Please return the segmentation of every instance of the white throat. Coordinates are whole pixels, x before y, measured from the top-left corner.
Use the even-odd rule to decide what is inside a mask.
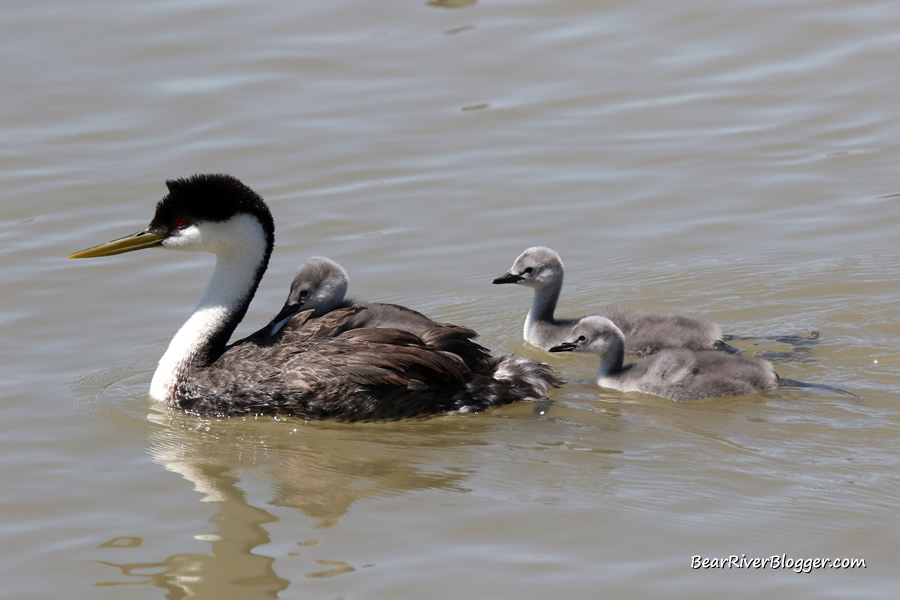
[[[163,242],[164,247],[181,250],[194,250],[214,252],[217,257],[215,269],[203,296],[188,319],[172,339],[166,351],[160,360],[151,382],[150,395],[156,400],[169,403],[173,398],[176,385],[184,375],[192,360],[216,334],[233,322],[234,315],[244,309],[249,302],[258,268],[265,258],[266,244],[265,235],[257,220],[249,215],[241,215],[228,221],[216,223],[205,223],[200,227],[188,228],[183,235],[170,238]]]

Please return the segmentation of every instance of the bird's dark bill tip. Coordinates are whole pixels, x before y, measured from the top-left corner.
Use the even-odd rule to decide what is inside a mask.
[[[512,273],[508,273],[492,280],[492,284],[496,284],[517,283],[523,279],[521,276],[510,274]]]
[[[549,352],[559,352],[572,351],[576,348],[576,344],[570,343],[564,342],[564,343],[554,346],[548,349]]]

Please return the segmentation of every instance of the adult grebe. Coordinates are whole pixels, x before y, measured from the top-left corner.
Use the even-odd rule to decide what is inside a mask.
[[[228,340],[245,314],[268,264],[274,244],[274,225],[271,213],[261,197],[234,177],[220,173],[166,181],[169,192],[157,205],[153,219],[145,230],[74,254],[70,258],[100,257],[156,246],[179,250],[213,252],[217,257],[215,269],[202,299],[172,340],[151,381],[150,395],[161,402],[190,412],[215,415],[279,414],[350,420],[394,419],[452,411],[472,412],[515,401],[545,398],[557,380],[549,366],[514,357],[486,357],[479,372],[468,368],[463,358],[409,332],[386,328],[347,329],[348,322],[365,307],[348,307],[314,319],[311,310],[291,318],[290,328],[271,336],[252,336],[229,347]],[[470,339],[475,333],[464,327],[446,333],[459,343],[481,348]]]
[[[575,325],[562,343],[549,349],[550,352],[572,351],[594,353],[600,357],[601,362],[596,379],[599,386],[627,392],[634,391],[651,394],[678,401],[684,401],[754,393],[778,387],[779,378],[768,361],[714,351],[695,352],[684,349],[668,349],[623,367],[626,340],[621,331],[611,320],[598,316],[586,316]],[[811,385],[790,381],[806,387]]]
[[[563,341],[580,318],[556,319],[554,314],[563,284],[564,270],[560,256],[550,248],[537,246],[529,248],[520,255],[506,274],[493,280],[494,284],[516,283],[534,288],[533,302],[525,321],[523,336],[527,342],[546,351]],[[682,315],[643,312],[613,307],[604,307],[600,314],[610,319],[623,331],[626,341],[625,351],[628,355],[641,356],[654,353],[666,348],[683,348],[694,350],[719,349],[734,353],[739,351],[724,342],[720,328],[713,323]]]

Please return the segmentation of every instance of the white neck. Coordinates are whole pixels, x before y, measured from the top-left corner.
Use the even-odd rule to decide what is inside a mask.
[[[254,218],[244,215],[222,223],[205,223],[201,235],[187,234],[200,242],[194,244],[184,239],[162,245],[176,249],[212,251],[217,255],[216,266],[205,293],[189,318],[172,339],[167,350],[160,360],[151,382],[150,396],[159,401],[169,402],[173,397],[177,382],[183,377],[195,358],[208,348],[214,337],[230,327],[227,336],[231,334],[245,311],[255,291],[260,264],[265,260],[266,240],[261,228]]]

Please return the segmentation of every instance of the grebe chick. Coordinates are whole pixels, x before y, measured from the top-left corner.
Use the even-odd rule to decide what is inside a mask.
[[[436,322],[419,312],[398,304],[359,301],[345,297],[349,286],[349,276],[342,266],[326,257],[314,256],[301,265],[296,272],[285,304],[271,322],[250,337],[261,339],[277,335],[281,331],[291,332],[298,325],[292,317],[303,311],[312,310],[312,317],[320,317],[340,308],[356,307],[361,308],[346,320],[340,331],[363,328],[390,328],[412,333],[437,350],[451,352],[460,357],[473,372],[486,372],[490,370],[491,355],[487,349],[472,341],[477,335],[476,331],[458,325]],[[302,318],[299,323],[306,323]]]
[[[594,353],[600,357],[600,366],[595,379],[599,386],[626,392],[634,391],[659,396],[677,401],[685,401],[754,393],[778,387],[779,378],[768,361],[714,351],[695,352],[684,349],[668,349],[625,366],[624,361],[626,340],[621,330],[607,317],[589,316],[580,320],[560,344],[550,348],[550,352],[574,351]]]
[[[534,289],[532,305],[525,320],[523,336],[526,341],[540,349],[547,350],[563,341],[580,318],[557,319],[554,314],[563,284],[564,270],[560,256],[550,248],[537,246],[526,249],[518,258],[507,273],[493,280],[494,284],[517,283]],[[722,341],[722,333],[717,324],[682,315],[645,312],[605,306],[598,314],[611,320],[624,332],[626,340],[626,355],[643,356],[668,348],[684,348],[697,351],[717,349],[733,352],[738,351]]]
[[[281,310],[259,333],[274,335],[287,325],[293,315],[305,310],[313,310],[313,316],[318,317],[338,308],[354,306],[363,307],[367,310],[357,312],[351,321],[353,328],[371,327],[400,329],[422,337],[428,330],[443,325],[436,322],[419,312],[398,304],[359,301],[345,297],[349,288],[349,275],[341,265],[328,258],[320,256],[312,256],[297,269],[286,300]]]

